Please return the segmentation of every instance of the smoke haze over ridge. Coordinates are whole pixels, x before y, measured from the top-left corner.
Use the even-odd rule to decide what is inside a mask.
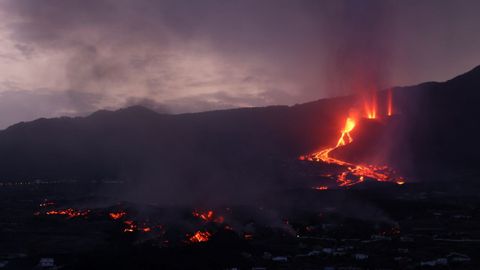
[[[42,117],[81,114],[103,108],[116,108],[136,104],[143,104],[162,112],[175,113],[201,111],[214,109],[300,103],[320,98],[343,95],[353,92],[432,80],[445,80],[480,63],[480,37],[474,34],[479,30],[480,20],[476,14],[479,3],[472,1],[457,2],[451,1],[321,1],[244,1],[228,2],[211,0],[199,1],[170,1],[88,0],[58,1],[5,0],[0,5],[0,128],[17,122]]]

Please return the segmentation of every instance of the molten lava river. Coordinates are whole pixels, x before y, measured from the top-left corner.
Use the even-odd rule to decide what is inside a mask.
[[[338,148],[349,144],[353,142],[353,138],[350,134],[357,124],[356,120],[352,117],[348,117],[342,130],[341,135],[335,146],[326,148],[317,152],[308,155],[300,156],[300,160],[315,162],[323,162],[329,164],[334,164],[338,165],[342,168],[341,172],[334,175],[328,175],[329,178],[333,178],[340,187],[349,187],[363,182],[367,179],[383,182],[394,182],[402,186],[405,182],[404,178],[396,175],[395,171],[387,166],[381,166],[366,164],[356,164],[335,158],[330,155],[332,151]],[[370,119],[374,119],[378,116],[367,111],[367,117]],[[320,190],[325,190],[329,188],[326,186],[318,186],[313,189]],[[391,116],[392,112],[391,107],[391,101],[389,103],[387,116]],[[391,98],[389,93],[389,100]]]

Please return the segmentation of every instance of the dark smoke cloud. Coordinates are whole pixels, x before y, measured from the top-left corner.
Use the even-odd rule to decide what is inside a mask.
[[[292,104],[330,96],[336,96],[372,88],[381,88],[395,84],[408,84],[429,80],[445,80],[480,63],[478,28],[480,24],[476,11],[479,7],[479,2],[429,1],[308,1],[230,1],[208,0],[197,1],[167,0],[159,1],[137,0],[44,0],[7,0],[0,2],[0,40],[4,41],[0,47],[0,57],[7,63],[0,67],[1,74],[15,64],[14,74],[29,74],[19,78],[1,77],[3,92],[15,90],[12,85],[23,91],[27,101],[34,100],[39,88],[47,94],[60,89],[70,100],[61,104],[72,104],[71,111],[83,112],[92,109],[119,107],[138,101],[149,100],[165,112],[184,112],[245,106],[259,106],[275,104]],[[31,113],[32,117],[54,115],[59,112],[39,110]],[[4,123],[11,123],[20,118],[13,113],[5,117]],[[56,104],[44,104],[56,108]]]
[[[387,87],[390,82],[391,60],[394,47],[393,41],[395,12],[392,3],[387,1],[371,2],[368,6],[359,1],[351,1],[348,5],[344,3],[332,9],[329,20],[334,22],[335,27],[331,28],[328,37],[328,50],[331,54],[327,57],[327,71],[330,87],[333,91],[332,95],[343,93],[359,92],[377,90]]]

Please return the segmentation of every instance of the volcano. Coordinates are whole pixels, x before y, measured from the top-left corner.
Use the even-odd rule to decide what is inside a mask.
[[[352,121],[346,114],[359,98],[352,96],[325,99],[293,106],[275,106],[259,108],[247,108],[174,115],[157,113],[144,107],[136,106],[114,111],[99,111],[85,117],[43,119],[15,124],[0,132],[0,174],[2,181],[50,179],[75,179],[79,181],[110,179],[125,179],[138,182],[147,181],[160,189],[179,190],[195,190],[196,194],[218,190],[233,196],[246,192],[260,192],[271,185],[291,185],[294,181],[284,174],[289,163],[297,161],[298,157],[332,145],[343,146],[328,150],[328,155],[349,163],[382,164],[390,166],[403,175],[419,179],[432,179],[438,170],[467,171],[477,170],[480,141],[473,139],[465,143],[463,138],[470,138],[479,131],[478,122],[473,120],[480,112],[479,106],[465,106],[480,98],[480,66],[470,71],[445,82],[430,82],[408,87],[401,87],[375,92],[375,99],[388,101],[385,108],[379,108],[368,117]],[[387,122],[375,117],[381,110],[388,118]]]

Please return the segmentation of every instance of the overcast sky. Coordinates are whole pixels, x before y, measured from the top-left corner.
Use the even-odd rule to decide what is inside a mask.
[[[13,123],[43,117],[84,114],[102,108],[112,109],[137,104],[143,104],[162,112],[177,113],[236,107],[293,104],[360,91],[382,88],[395,85],[408,85],[426,81],[442,81],[464,72],[480,64],[480,1],[408,1],[366,1],[354,0],[350,1],[216,0],[173,0],[163,1],[141,0],[0,0],[0,129]]]

